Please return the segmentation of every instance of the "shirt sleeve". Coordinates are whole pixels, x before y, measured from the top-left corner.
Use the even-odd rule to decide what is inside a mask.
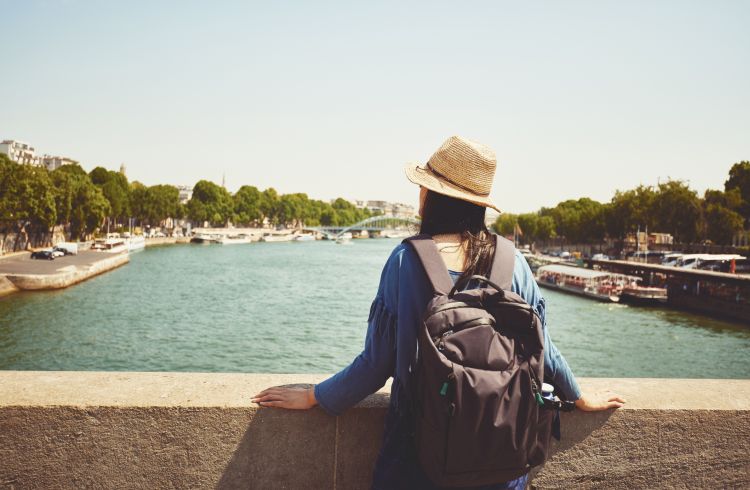
[[[563,396],[570,401],[575,401],[581,397],[581,390],[565,358],[552,341],[546,321],[546,303],[528,265],[522,254],[517,251],[516,256],[516,264],[514,272],[513,289],[526,300],[535,310],[542,322],[544,342],[544,354],[545,376],[551,378],[555,386],[562,391]]]
[[[386,298],[391,296],[393,288],[398,286],[394,283],[398,278],[398,261],[392,253],[382,272],[377,294],[371,305],[364,349],[346,368],[315,386],[314,391],[317,402],[329,414],[338,415],[385,385],[388,378],[393,374],[395,365],[395,339],[396,317],[388,306]]]

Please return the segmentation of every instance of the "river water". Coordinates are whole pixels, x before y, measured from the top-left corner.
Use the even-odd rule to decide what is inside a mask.
[[[132,255],[130,264],[66,290],[15,294],[0,300],[0,370],[72,370],[311,373],[333,372],[347,365],[362,349],[370,303],[374,296],[382,267],[397,239],[359,240],[346,247],[330,242],[279,243],[256,243],[248,245],[183,245],[154,248]],[[543,289],[551,335],[578,376],[617,377],[750,378],[750,330],[739,325],[661,308],[644,308],[606,304]]]

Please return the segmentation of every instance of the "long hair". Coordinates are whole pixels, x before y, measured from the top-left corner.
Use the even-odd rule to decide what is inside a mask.
[[[485,223],[485,214],[486,208],[463,200],[447,196],[428,190],[422,210],[422,219],[419,233],[431,235],[460,233],[462,244],[465,248],[465,259],[463,277],[468,277],[476,274],[489,276],[494,250],[494,240]]]

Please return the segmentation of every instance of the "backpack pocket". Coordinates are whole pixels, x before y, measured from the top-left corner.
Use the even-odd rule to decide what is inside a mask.
[[[454,365],[454,374],[450,391],[452,407],[447,414],[443,468],[446,475],[466,473],[508,471],[528,468],[529,447],[535,446],[537,435],[535,428],[538,413],[528,373],[519,369],[504,371],[491,371]]]

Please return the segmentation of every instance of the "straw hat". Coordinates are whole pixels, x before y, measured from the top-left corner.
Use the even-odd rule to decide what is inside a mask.
[[[405,166],[406,176],[411,182],[438,193],[501,211],[489,197],[496,167],[496,159],[494,151],[484,145],[456,136],[450,136],[422,168],[419,163],[410,163]]]

